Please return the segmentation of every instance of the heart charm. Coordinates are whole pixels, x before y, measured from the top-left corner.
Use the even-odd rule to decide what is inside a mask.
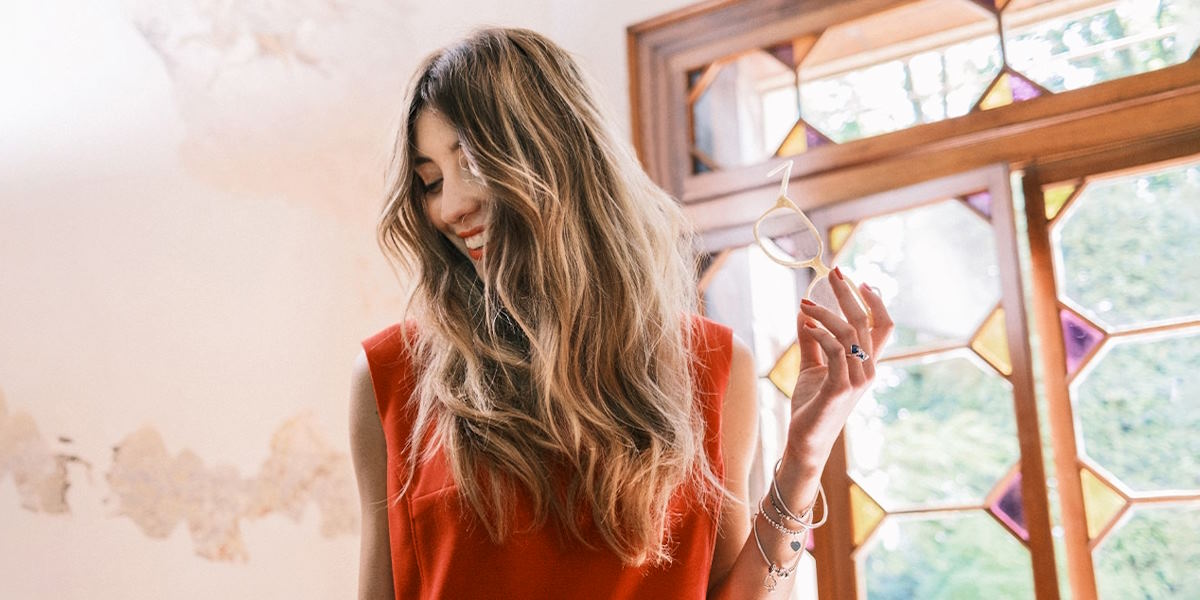
[[[798,551],[801,549],[802,545],[800,541],[793,540],[795,541],[790,542],[790,546],[793,551]]]

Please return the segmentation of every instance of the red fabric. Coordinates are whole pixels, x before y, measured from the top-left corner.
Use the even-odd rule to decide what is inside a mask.
[[[431,462],[419,466],[409,492],[387,508],[396,598],[449,598],[646,599],[705,598],[717,527],[715,520],[679,493],[671,505],[683,515],[672,525],[673,561],[668,567],[628,568],[602,544],[592,551],[573,542],[563,543],[550,527],[514,533],[501,546],[492,543],[483,529],[466,519],[443,454],[439,452]],[[405,469],[404,449],[411,426],[414,374],[405,342],[415,333],[415,324],[394,325],[362,341],[367,355],[388,450],[387,497],[395,498]],[[695,317],[695,359],[697,366],[697,402],[702,406],[707,430],[706,449],[719,477],[723,471],[720,442],[720,411],[728,379],[731,356],[731,330],[703,317]],[[530,508],[517,501],[517,523],[530,521]]]

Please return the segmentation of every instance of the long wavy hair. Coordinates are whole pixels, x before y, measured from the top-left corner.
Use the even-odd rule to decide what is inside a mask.
[[[391,162],[387,197],[378,230],[381,247],[416,280],[409,313],[420,325],[412,350],[418,369],[414,426],[408,444],[407,489],[417,464],[443,448],[460,493],[493,540],[501,541],[514,530],[514,493],[527,492],[532,501],[535,528],[550,520],[558,530],[592,547],[585,525],[589,519],[602,539],[627,565],[670,561],[669,500],[682,491],[712,511],[724,491],[705,454],[703,416],[694,394],[690,315],[696,308],[694,241],[676,202],[649,179],[626,144],[619,143],[582,73],[568,53],[547,38],[530,30],[485,28],[425,58],[410,84]],[[420,113],[434,110],[457,130],[470,169],[488,190],[488,242],[480,273],[432,224],[425,211],[423,184],[415,177],[415,124]]]

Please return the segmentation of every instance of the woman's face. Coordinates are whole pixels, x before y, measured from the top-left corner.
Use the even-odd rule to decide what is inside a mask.
[[[415,140],[417,151],[415,158],[417,179],[425,186],[425,211],[435,228],[448,238],[452,244],[471,260],[477,271],[481,269],[482,258],[486,249],[487,235],[485,220],[489,201],[486,186],[468,170],[467,160],[456,131],[439,113],[426,109],[419,113],[415,127]]]

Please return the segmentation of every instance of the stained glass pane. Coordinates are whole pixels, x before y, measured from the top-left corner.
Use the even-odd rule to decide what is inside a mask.
[[[990,192],[986,191],[976,193],[965,196],[962,200],[986,218],[991,219],[991,206],[992,200]]]
[[[1080,471],[1081,482],[1089,539],[1095,539],[1113,519],[1125,504],[1125,500],[1119,493],[1106,483],[1094,475],[1090,470],[1085,468]]]
[[[802,355],[799,345],[793,343],[777,360],[768,374],[769,379],[781,393],[789,397],[794,389],[799,373],[799,367]]]
[[[1012,367],[1007,340],[1004,311],[1002,308],[997,308],[988,318],[981,327],[971,343],[971,348],[989,363],[1004,375],[1011,375]]]
[[[1049,2],[1029,7],[1033,2],[1015,2],[1005,11],[1006,35],[1006,47],[1010,64],[1014,69],[1052,91],[1075,89],[1180,63],[1189,58],[1200,40],[1200,4],[1193,0],[1120,0],[1115,2]]]
[[[988,92],[982,99],[980,103],[980,109],[987,110],[1011,104],[1014,100],[1013,91],[1009,84],[1009,74],[1006,72],[1000,74],[995,83]]]
[[[979,108],[983,110],[987,110],[1018,102],[1026,101],[1042,95],[1042,91],[1037,86],[1018,74],[1006,70],[998,76],[993,86],[981,100]]]
[[[1018,472],[1007,484],[1004,491],[990,507],[991,511],[1020,538],[1027,540],[1029,537],[1025,519],[1021,488],[1022,477]]]
[[[862,488],[854,483],[850,484],[850,499],[852,518],[853,541],[856,547],[862,544],[882,520],[886,513]]]
[[[858,403],[847,424],[847,441],[850,470],[856,481],[889,511],[911,506],[983,504],[984,498],[1019,455],[1010,384],[967,351],[961,350],[920,361],[892,362],[878,365],[876,384]]]
[[[800,67],[801,113],[807,121],[839,143],[967,114],[1002,66],[994,17],[961,0],[919,0],[827,29]]]
[[[782,157],[797,155],[814,148],[832,143],[829,138],[800,119],[794,126],[777,150],[776,155]]]
[[[1067,375],[1074,375],[1082,365],[1084,360],[1104,339],[1105,335],[1081,317],[1069,310],[1061,310],[1060,314],[1066,358]]]
[[[856,282],[866,283],[879,289],[896,326],[892,342],[884,356],[923,345],[952,342],[965,345],[984,318],[998,303],[1000,292],[993,233],[988,225],[958,200],[948,200],[870,219],[859,224],[839,256],[840,267]]]
[[[876,535],[862,564],[865,571],[866,597],[870,600],[989,598],[1034,598],[1030,555],[1023,544],[1007,532],[993,519],[981,510],[919,519],[889,517]]]
[[[853,230],[854,225],[851,223],[843,223],[830,228],[829,233],[827,237],[831,251],[835,253],[841,250]]]
[[[1094,553],[1094,564],[1099,595],[1101,599],[1152,598],[1159,600],[1193,600],[1200,591],[1200,513],[1200,503],[1169,506],[1138,506],[1132,509],[1132,516],[1110,533]]]
[[[1102,324],[1119,328],[1158,321],[1200,317],[1200,262],[1196,258],[1200,254],[1200,161],[1147,173],[1091,182],[1079,195],[1055,231],[1056,249],[1060,290]]]
[[[1043,193],[1047,220],[1053,220],[1058,214],[1066,203],[1076,191],[1077,185],[1072,183],[1050,187],[1046,188]]]
[[[692,106],[694,147],[721,167],[739,166],[762,162],[774,154],[799,117],[795,73],[768,52],[758,50],[746,54],[722,66]]]
[[[1098,361],[1074,386],[1073,400],[1086,454],[1135,491],[1200,490],[1200,417],[1200,331],[1166,337],[1110,340],[1104,352],[1094,360]]]

